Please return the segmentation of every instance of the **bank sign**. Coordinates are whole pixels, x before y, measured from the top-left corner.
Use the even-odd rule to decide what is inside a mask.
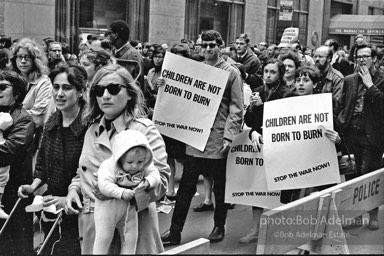
[[[384,29],[369,29],[351,28],[331,28],[330,26],[329,30],[329,34],[343,34],[354,35],[358,34],[369,35],[384,35]]]

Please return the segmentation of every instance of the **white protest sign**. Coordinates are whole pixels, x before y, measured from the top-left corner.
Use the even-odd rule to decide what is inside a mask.
[[[229,72],[212,66],[189,59],[167,52],[163,64],[161,74],[165,81],[166,85],[159,88],[153,116],[153,121],[161,134],[174,138],[203,151],[205,147],[215,118],[224,92],[229,75]]]
[[[293,0],[280,0],[280,5],[279,20],[292,21],[293,7]]]
[[[291,189],[311,187],[340,182],[340,178],[336,150],[334,143],[327,138],[325,134],[325,128],[333,129],[332,93],[319,94],[287,98],[279,100],[264,103],[263,133],[264,149],[264,156],[268,189],[272,190],[283,189]]]
[[[285,29],[281,38],[280,43],[285,44],[291,44],[295,43],[298,39],[299,33],[299,28],[295,28],[291,27]]]
[[[270,209],[280,206],[280,191],[267,191],[266,178],[262,151],[264,147],[261,147],[261,151],[255,150],[249,137],[250,129],[247,129],[233,139],[232,145],[229,151],[227,160],[226,177],[225,202],[230,203],[254,206]]]

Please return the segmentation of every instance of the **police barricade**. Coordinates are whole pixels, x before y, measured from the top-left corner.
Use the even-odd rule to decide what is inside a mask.
[[[323,254],[349,254],[349,250],[345,233],[341,225],[351,224],[353,220],[363,214],[384,204],[384,168],[334,186],[285,205],[276,208],[262,214],[260,221],[260,226],[258,243],[256,254],[283,254],[297,248],[303,249],[311,252]],[[363,224],[369,224],[363,218]]]

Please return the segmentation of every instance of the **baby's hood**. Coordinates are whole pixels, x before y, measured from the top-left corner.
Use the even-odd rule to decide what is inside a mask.
[[[116,136],[112,145],[112,151],[114,160],[114,164],[117,166],[121,166],[117,163],[122,156],[122,155],[130,149],[136,146],[143,146],[147,148],[147,152],[146,161],[144,168],[145,168],[151,163],[152,163],[153,158],[153,154],[148,141],[144,134],[138,131],[134,130],[125,130],[116,135]]]

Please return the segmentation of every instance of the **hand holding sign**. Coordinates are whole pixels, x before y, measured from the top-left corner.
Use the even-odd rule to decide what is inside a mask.
[[[338,133],[338,132],[335,131],[331,129],[325,128],[325,127],[321,125],[319,128],[321,128],[324,132],[324,133],[328,139],[332,141],[333,143],[338,144],[341,142],[341,139]]]
[[[251,135],[252,143],[255,149],[255,150],[260,151],[261,147],[261,144],[263,144],[262,135],[260,134],[256,131],[252,131]]]
[[[158,88],[165,85],[165,79],[161,77],[157,79],[155,86]]]

